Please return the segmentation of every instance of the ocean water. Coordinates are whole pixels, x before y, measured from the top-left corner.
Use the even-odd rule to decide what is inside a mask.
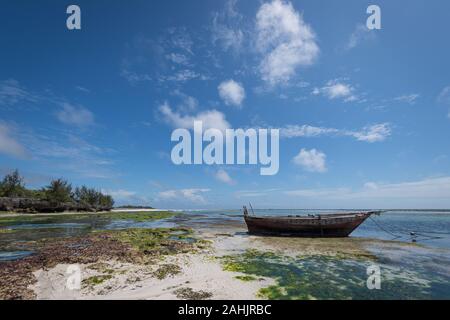
[[[435,211],[417,210],[387,210],[378,216],[374,215],[357,228],[350,236],[360,238],[370,238],[384,240],[395,240],[405,242],[414,242],[423,244],[427,246],[450,249],[450,210]],[[226,220],[237,221],[242,221],[242,210],[189,210],[184,212],[194,217],[196,221],[205,222],[221,221],[226,224]],[[303,216],[310,214],[325,214],[344,212],[356,212],[361,210],[345,210],[337,209],[331,210],[303,209],[255,209],[251,214],[258,216],[294,216],[298,215]]]
[[[305,259],[300,256],[275,258],[271,256],[257,255],[241,261],[241,265],[253,275],[275,278],[282,289],[267,290],[272,299],[295,299],[312,297],[320,299],[430,299],[450,299],[450,211],[384,211],[380,216],[371,216],[351,234],[349,241],[359,243],[368,254],[375,256],[383,271],[383,291],[368,292],[365,283],[367,275],[365,270],[372,262],[368,260],[336,259],[318,256]],[[92,217],[82,219],[68,215],[55,218],[38,218],[33,220],[15,221],[8,222],[0,218],[0,262],[21,259],[34,253],[29,245],[38,239],[79,236],[97,230],[112,230],[132,228],[150,228],[187,226],[203,230],[224,230],[238,241],[248,239],[242,212],[242,210],[184,210],[182,215],[156,221],[140,222],[125,219],[117,220],[100,219]],[[349,211],[345,210],[255,209],[254,214],[258,216],[277,216],[323,214]],[[289,247],[301,251],[308,239],[300,242],[295,239],[267,239],[261,237],[248,242],[254,244],[254,249],[259,249],[258,243],[277,243],[284,248],[289,243],[295,243]],[[340,243],[336,240],[329,239],[333,243]]]
[[[202,225],[207,228],[216,225],[232,225],[241,224],[245,227],[242,215],[242,210],[236,209],[226,209],[224,210],[184,210],[182,216],[155,221],[141,222],[136,222],[129,220],[110,220],[90,218],[80,219],[69,215],[55,219],[50,218],[38,219],[34,222],[26,221],[22,223],[16,221],[10,224],[0,224],[0,253],[11,252],[11,247],[18,247],[18,251],[23,251],[24,243],[28,241],[34,241],[45,238],[79,236],[95,230],[103,230],[137,228],[174,227],[178,224],[183,223],[194,227]],[[385,240],[394,240],[404,242],[416,242],[430,247],[450,249],[450,211],[386,211],[379,216],[373,216],[367,220],[352,233],[350,237],[361,238],[367,238]],[[320,214],[340,212],[348,212],[348,210],[321,210],[299,209],[255,209],[254,214],[258,216],[278,216]],[[413,231],[415,236],[410,235]],[[20,246],[15,246],[18,242]]]

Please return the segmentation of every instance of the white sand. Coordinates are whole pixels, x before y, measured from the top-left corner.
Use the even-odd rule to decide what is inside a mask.
[[[194,254],[181,254],[174,256],[169,256],[157,264],[150,266],[127,264],[114,261],[106,261],[108,269],[113,269],[112,278],[92,287],[82,286],[81,290],[68,290],[66,284],[68,276],[66,272],[68,266],[61,264],[49,270],[40,270],[34,273],[38,281],[32,287],[38,299],[177,299],[175,291],[181,288],[190,288],[195,291],[204,291],[212,294],[211,299],[258,299],[256,293],[261,288],[274,284],[273,279],[260,279],[253,281],[243,281],[235,278],[239,273],[224,271],[219,261],[213,257],[218,253],[214,248],[213,251]],[[152,273],[160,264],[177,264],[181,269],[180,273],[161,280],[157,279]],[[92,265],[81,265],[82,278],[86,279],[94,275],[105,274],[91,269]],[[229,240],[219,236],[216,243]],[[219,246],[217,251],[224,253],[223,247]]]

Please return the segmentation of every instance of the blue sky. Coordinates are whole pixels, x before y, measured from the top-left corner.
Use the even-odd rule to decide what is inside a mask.
[[[15,168],[20,169],[30,187],[42,187],[52,178],[65,177],[75,185],[88,184],[113,195],[117,203],[147,204],[167,208],[237,208],[250,201],[259,208],[450,208],[450,44],[448,40],[450,3],[446,1],[205,1],[130,1],[97,1],[75,1],[81,8],[81,30],[67,30],[66,23],[68,1],[3,1],[0,15],[0,169],[3,174]],[[185,126],[196,119],[205,119],[212,128],[280,128],[280,170],[276,176],[260,176],[258,166],[173,165],[170,158],[172,129]],[[377,4],[381,9],[382,29],[369,31],[365,26],[369,4]]]

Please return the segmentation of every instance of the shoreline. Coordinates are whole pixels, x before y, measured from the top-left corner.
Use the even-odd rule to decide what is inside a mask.
[[[55,216],[59,216],[82,215],[92,215],[116,213],[127,213],[127,212],[131,213],[148,212],[168,212],[171,210],[161,209],[113,209],[109,211],[87,212],[81,212],[83,211],[75,212],[70,212],[48,213],[14,213],[16,212],[8,213],[10,212],[4,213],[0,212],[0,218],[7,217],[28,217]]]
[[[203,216],[173,215],[159,212],[138,214],[131,212],[130,218],[148,225],[107,230],[93,230],[83,235],[44,239],[22,243],[31,247],[34,254],[17,260],[1,262],[0,275],[0,299],[238,299],[370,299],[374,297],[385,299],[424,298],[426,292],[436,284],[450,282],[446,275],[450,274],[449,251],[399,241],[352,237],[339,239],[264,237],[248,235],[244,221],[226,218],[206,220]],[[368,291],[365,285],[366,267],[375,264],[381,265],[386,276],[383,285],[387,290],[379,293]],[[77,265],[81,271],[81,288],[77,290],[67,290],[68,269],[69,265]],[[122,219],[128,213],[119,212],[108,215],[112,222]],[[161,227],[166,220],[172,221],[173,227]],[[420,260],[426,256],[428,260]]]

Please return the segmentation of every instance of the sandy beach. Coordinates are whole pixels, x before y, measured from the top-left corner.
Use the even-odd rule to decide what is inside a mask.
[[[99,214],[78,214],[18,216],[0,217],[0,236],[6,252],[31,252],[23,257],[0,261],[0,298],[5,299],[194,299],[235,299],[240,300],[271,299],[381,299],[426,297],[432,294],[446,294],[442,286],[448,284],[450,254],[447,248],[433,248],[420,243],[386,240],[367,237],[352,237],[339,239],[264,237],[249,235],[241,217],[232,212],[215,214],[210,212],[178,213],[163,211],[139,212],[134,211]],[[367,267],[378,265],[383,271],[383,291],[369,291],[366,285]],[[79,287],[73,287],[71,280],[74,268],[79,271]]]

